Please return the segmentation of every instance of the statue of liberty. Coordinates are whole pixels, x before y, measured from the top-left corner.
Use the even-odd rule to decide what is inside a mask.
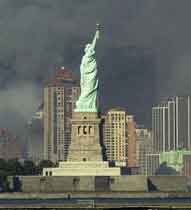
[[[75,112],[97,112],[97,108],[96,104],[97,98],[98,82],[97,73],[96,54],[95,52],[96,44],[97,40],[99,39],[99,35],[100,29],[99,25],[97,24],[96,32],[93,40],[91,44],[89,43],[86,45],[85,49],[85,53],[82,59],[80,67],[81,80],[80,81],[81,93],[79,98],[77,102],[76,103],[76,107]]]

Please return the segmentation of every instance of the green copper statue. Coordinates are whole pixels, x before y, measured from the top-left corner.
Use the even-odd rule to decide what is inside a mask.
[[[97,73],[97,69],[96,58],[95,53],[96,43],[99,38],[100,26],[97,24],[96,32],[93,40],[91,44],[90,43],[86,45],[85,50],[85,54],[82,59],[80,67],[81,78],[80,82],[81,92],[80,96],[77,102],[76,103],[76,107],[75,112],[97,112],[97,108],[96,104],[97,98],[98,82]]]

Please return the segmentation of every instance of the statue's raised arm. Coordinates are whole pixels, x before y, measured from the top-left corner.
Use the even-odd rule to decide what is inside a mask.
[[[97,40],[99,39],[100,30],[100,26],[98,23],[96,26],[96,32],[93,40],[91,44],[91,48],[94,49],[95,49]]]

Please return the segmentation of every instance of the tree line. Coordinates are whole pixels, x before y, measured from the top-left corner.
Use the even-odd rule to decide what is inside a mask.
[[[54,163],[48,160],[43,160],[36,164],[33,161],[29,160],[25,160],[22,162],[17,159],[12,159],[8,160],[0,159],[0,192],[2,191],[1,189],[6,189],[8,184],[7,181],[7,177],[10,176],[22,176],[37,175],[41,175],[42,173],[43,168],[50,167],[54,167],[55,165]]]

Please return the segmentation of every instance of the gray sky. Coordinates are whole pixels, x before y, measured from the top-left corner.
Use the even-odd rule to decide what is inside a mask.
[[[20,131],[24,123],[31,118],[32,114],[41,102],[40,95],[42,83],[57,67],[64,65],[79,74],[79,66],[85,44],[93,37],[96,22],[101,23],[103,28],[101,38],[97,50],[100,85],[100,98],[103,111],[114,106],[124,106],[130,114],[134,114],[138,123],[150,126],[151,122],[151,106],[163,96],[179,94],[191,94],[191,29],[190,25],[191,15],[191,0],[185,0],[62,0],[0,0],[0,95],[1,99],[0,106],[0,127],[8,127],[16,131]]]

